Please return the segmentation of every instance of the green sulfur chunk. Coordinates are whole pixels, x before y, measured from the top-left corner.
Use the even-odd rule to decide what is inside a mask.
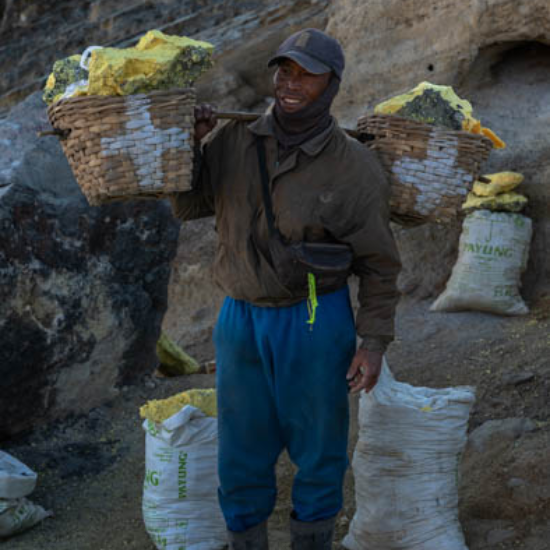
[[[81,80],[86,80],[88,76],[86,71],[80,67],[80,63],[81,55],[77,54],[54,62],[52,73],[50,74],[44,89],[43,100],[49,105],[60,98],[67,88],[70,85]]]
[[[454,130],[462,130],[462,120],[465,118],[463,114],[456,110],[436,91],[428,89],[421,94],[415,97],[393,114],[408,119],[426,123]]]

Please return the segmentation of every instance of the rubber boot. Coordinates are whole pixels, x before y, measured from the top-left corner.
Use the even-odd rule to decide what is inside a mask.
[[[267,522],[265,521],[242,532],[236,532],[228,531],[229,550],[268,550],[267,526]]]
[[[291,550],[331,550],[335,523],[335,517],[329,518],[323,520],[311,522],[301,522],[291,517],[290,522],[291,546]]]

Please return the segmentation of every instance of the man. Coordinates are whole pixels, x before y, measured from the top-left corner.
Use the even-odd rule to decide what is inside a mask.
[[[275,66],[273,110],[252,123],[230,122],[203,149],[200,173],[191,191],[172,199],[174,214],[184,220],[215,214],[219,242],[214,268],[215,278],[227,294],[214,334],[216,349],[219,425],[219,495],[232,549],[267,549],[266,522],[276,501],[275,463],[285,447],[298,470],[293,484],[293,509],[290,520],[292,548],[296,550],[331,549],[335,517],[342,505],[342,483],[347,466],[348,392],[369,391],[377,382],[385,349],[393,337],[393,319],[397,299],[396,278],[401,265],[389,226],[388,183],[376,158],[365,147],[345,134],[330,115],[330,106],[339,89],[345,58],[338,42],[317,29],[305,29],[286,39],[268,65]],[[346,281],[347,272],[336,281],[320,276],[309,278],[291,289],[282,282],[270,243],[276,232],[281,246],[299,243],[340,243],[353,252],[351,271],[359,277],[359,310],[354,323]],[[196,138],[201,139],[217,124],[212,108],[205,106],[196,109]],[[264,152],[274,222],[270,226],[267,200],[262,195],[261,148]],[[356,333],[363,339],[356,351]]]

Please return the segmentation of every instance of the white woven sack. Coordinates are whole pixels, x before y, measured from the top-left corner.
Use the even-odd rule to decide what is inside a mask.
[[[431,311],[448,311],[477,310],[506,315],[518,315],[528,313],[528,309],[519,293],[520,277],[526,266],[532,231],[532,224],[530,219],[520,214],[477,210],[465,218],[459,244],[459,255],[445,290],[436,300],[431,307]]]
[[[218,486],[217,463],[218,446],[217,433],[217,419],[205,416],[198,408],[188,405],[160,424],[146,420],[143,424],[146,435],[146,476],[144,484],[142,508],[146,530],[159,550],[215,550],[223,548],[226,543],[226,528],[218,502],[217,491]]]
[[[342,545],[351,550],[467,550],[458,519],[458,463],[465,444],[469,412],[474,400],[473,388],[467,387],[436,389],[416,387],[395,381],[385,361],[379,381],[370,393],[361,395],[359,413],[359,436],[352,463],[355,482],[356,511]]]
[[[24,497],[17,499],[0,499],[0,538],[8,537],[26,530],[32,527],[45,518],[53,515],[52,512],[46,510],[42,507],[33,503]]]
[[[21,462],[14,457],[5,452],[0,451],[0,499],[15,499],[27,496],[33,491],[36,485],[37,478],[37,474]]]

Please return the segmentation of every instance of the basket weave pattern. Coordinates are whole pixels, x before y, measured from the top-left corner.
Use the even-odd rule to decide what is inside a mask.
[[[373,135],[375,139],[366,143],[368,147],[378,152],[379,157],[389,177],[392,189],[390,203],[390,209],[394,220],[405,225],[411,225],[432,221],[445,223],[457,218],[462,204],[473,183],[480,173],[482,163],[486,160],[492,148],[492,143],[485,137],[461,131],[454,131],[390,115],[372,115],[359,118],[357,127],[359,131]]]
[[[77,181],[89,203],[94,206],[120,199],[157,198],[190,189],[193,160],[193,135],[195,95],[194,89],[180,89],[124,97],[100,96],[79,97],[62,100],[50,106],[48,112],[50,123],[56,130],[69,131],[67,138],[61,139],[62,147]]]

